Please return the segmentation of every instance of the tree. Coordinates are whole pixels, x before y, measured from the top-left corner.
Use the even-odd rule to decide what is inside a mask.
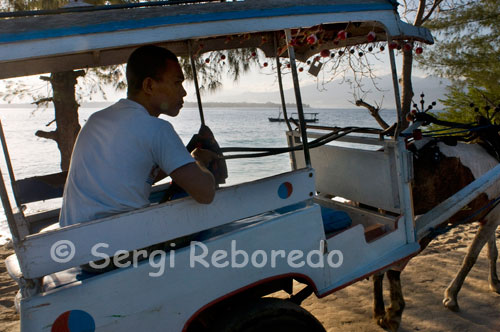
[[[417,27],[422,26],[428,27],[432,29],[432,25],[428,22],[439,22],[441,16],[467,6],[476,1],[472,0],[435,0],[431,1],[423,0],[409,0],[403,2],[399,9],[400,16],[408,22]],[[403,118],[402,129],[408,127],[408,122],[406,116],[411,110],[414,103],[414,94],[412,82],[412,77],[414,61],[413,44],[410,49],[402,48],[402,69],[400,78],[401,92],[401,103]],[[375,107],[360,99],[356,102],[358,106],[368,107],[372,115],[378,115],[379,107]],[[427,61],[423,59],[420,63]],[[438,44],[439,40],[435,43]]]
[[[449,121],[466,122],[474,122],[479,113],[494,122],[500,122],[500,115],[492,110],[500,106],[500,32],[500,2],[496,0],[480,0],[468,2],[452,11],[443,11],[427,24],[432,29],[437,39],[436,46],[419,61],[420,66],[452,80],[454,84],[449,90],[442,102],[445,106],[445,113],[439,115]],[[470,106],[471,102],[474,106]]]

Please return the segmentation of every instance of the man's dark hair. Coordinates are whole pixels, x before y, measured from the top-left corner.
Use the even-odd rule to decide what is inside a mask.
[[[138,48],[132,52],[128,60],[126,70],[126,75],[128,86],[128,94],[133,95],[139,92],[142,88],[143,79],[150,77],[158,81],[167,68],[167,60],[171,60],[177,63],[179,62],[175,54],[165,48],[152,45],[147,45]]]

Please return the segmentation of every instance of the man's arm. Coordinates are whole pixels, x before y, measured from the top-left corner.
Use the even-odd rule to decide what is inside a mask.
[[[213,175],[205,167],[206,164],[216,156],[213,152],[205,150],[195,149],[191,154],[195,158],[196,163],[187,164],[173,171],[170,175],[173,181],[186,191],[191,196],[198,202],[204,204],[208,204],[212,202],[215,195],[215,181]]]

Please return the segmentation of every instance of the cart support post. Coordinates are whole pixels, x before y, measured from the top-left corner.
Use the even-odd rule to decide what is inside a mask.
[[[13,214],[5,184],[3,180],[3,176],[0,169],[0,196],[9,227],[13,239],[12,239],[14,244],[18,243],[20,240],[18,228]]]
[[[291,67],[293,80],[295,94],[301,134],[304,151],[304,155],[306,167],[311,168],[311,163],[309,149],[307,138],[306,126],[304,116],[302,101],[301,96],[298,76],[295,55],[294,49],[291,43],[291,29],[285,29],[286,40]]]
[[[278,52],[278,39],[277,32],[275,32],[274,35],[274,47],[276,51],[276,56],[277,76],[279,85],[280,95],[283,113],[284,119],[286,124],[289,131],[293,131],[292,130],[288,117],[286,108],[286,104],[283,87],[282,78],[281,65]]]
[[[398,175],[397,180],[398,182],[400,207],[403,215],[405,226],[407,243],[412,243],[416,241],[413,202],[411,187],[411,182],[413,178],[412,154],[406,149],[406,145],[404,140],[398,139],[394,147],[395,147],[396,166]]]
[[[13,169],[5,137],[4,133],[3,128],[2,122],[0,120],[0,136],[2,147],[10,179],[15,201],[17,206],[20,207],[20,205],[18,201],[17,200],[18,195],[17,194],[17,188]]]
[[[189,55],[192,71],[194,84],[195,86],[197,100],[200,117],[201,123],[203,125],[205,125],[205,122],[203,110],[201,98],[198,81],[197,76],[197,72],[195,62],[192,53],[192,46],[191,41],[188,41],[188,57]]]

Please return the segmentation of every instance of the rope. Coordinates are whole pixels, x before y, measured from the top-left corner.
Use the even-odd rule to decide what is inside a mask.
[[[237,154],[233,155],[223,156],[223,158],[227,160],[229,159],[252,158],[270,156],[304,149],[302,144],[294,147],[272,148],[239,147],[233,147],[221,148],[221,153],[230,152],[260,152],[258,153]],[[367,130],[377,130],[373,128],[361,127],[345,127],[324,135],[308,143],[309,148],[315,148],[323,145],[340,138],[350,133]]]

